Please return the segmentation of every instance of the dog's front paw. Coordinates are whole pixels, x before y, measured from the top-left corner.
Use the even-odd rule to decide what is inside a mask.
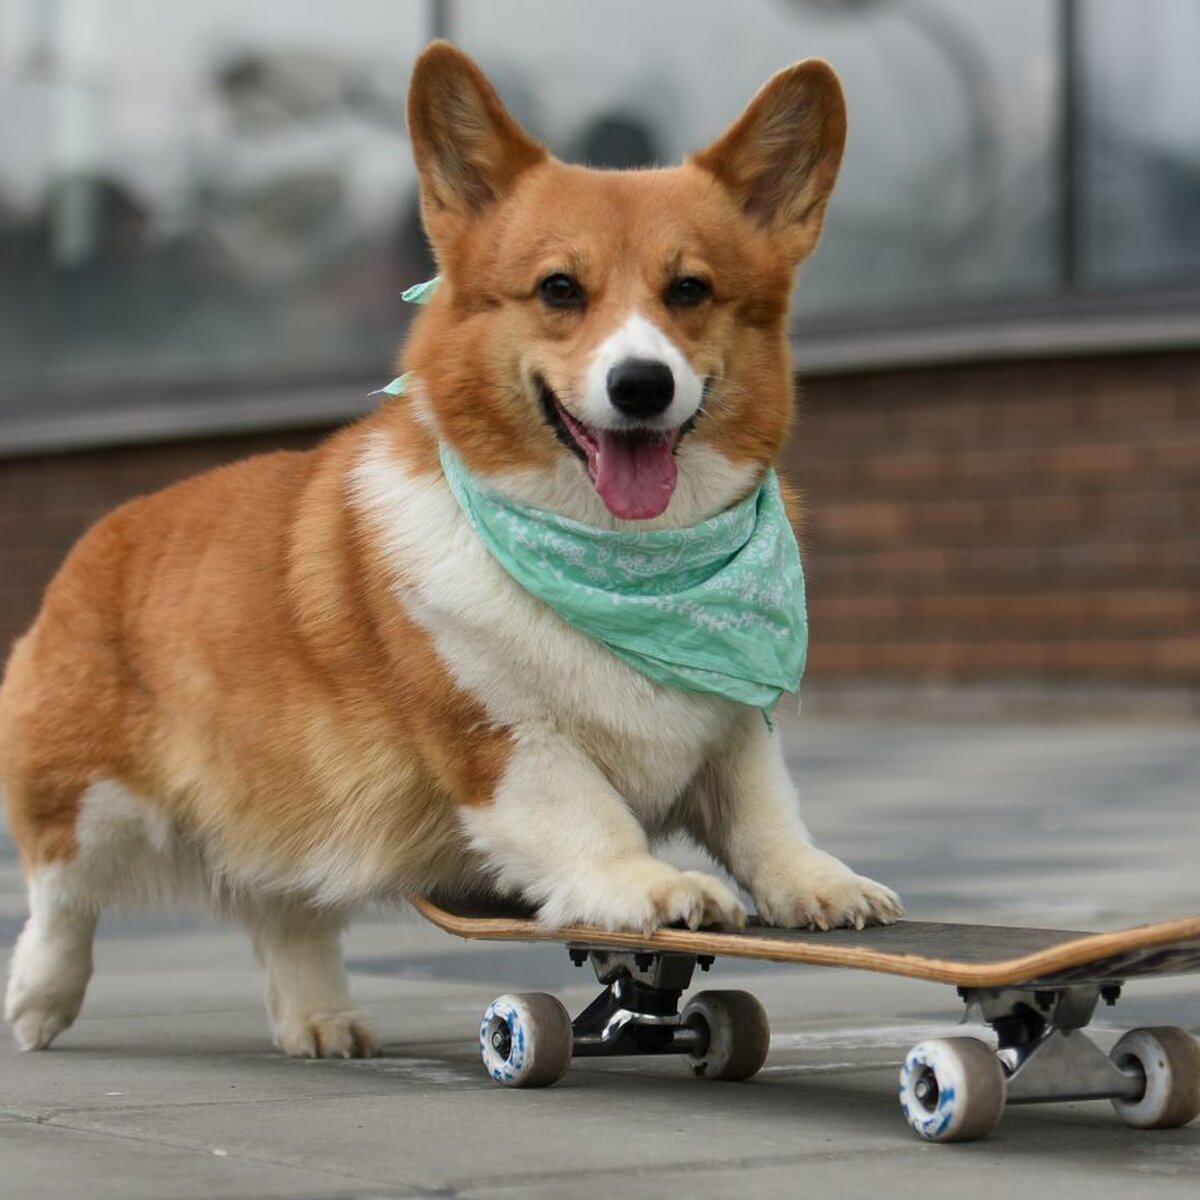
[[[691,929],[714,925],[742,929],[746,923],[745,909],[730,889],[717,878],[699,871],[682,871],[651,856],[617,862],[595,876],[585,888],[574,887],[570,894],[553,899],[541,908],[540,917],[544,924],[558,926],[578,923],[595,925],[611,931],[637,931],[647,935],[665,925],[682,924]]]
[[[861,929],[870,924],[891,924],[903,915],[903,905],[896,893],[889,888],[854,872],[837,858],[813,847],[805,847],[784,861],[773,865],[752,881],[751,891],[760,917],[771,925],[790,928],[813,928],[824,930],[841,927]]]
[[[368,1058],[378,1055],[377,1044],[369,1027],[361,1016],[355,1013],[337,1013],[333,1014],[284,1017],[275,1026],[275,1044],[289,1056],[307,1058]]]

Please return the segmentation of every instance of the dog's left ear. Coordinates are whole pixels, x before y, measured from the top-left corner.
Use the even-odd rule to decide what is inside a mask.
[[[408,94],[408,128],[421,183],[422,210],[427,230],[435,246],[503,197],[523,171],[548,158],[544,148],[528,136],[510,115],[492,85],[472,59],[448,42],[433,42],[416,61]]]
[[[845,105],[838,78],[828,63],[810,58],[778,72],[759,91],[732,127],[714,143],[692,157],[691,162],[713,174],[730,190],[748,216],[777,235],[790,258],[798,263],[812,252],[820,236],[826,206],[838,174],[846,135]]]

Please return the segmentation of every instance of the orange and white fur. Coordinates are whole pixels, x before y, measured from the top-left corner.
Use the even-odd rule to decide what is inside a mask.
[[[0,778],[27,879],[30,915],[12,958],[4,1012],[21,1048],[42,1049],[77,1018],[91,971],[93,932],[103,907],[199,900],[244,923],[267,973],[267,1005],[277,1045],[292,1055],[370,1055],[375,1041],[348,996],[338,939],[354,910],[416,893],[459,898],[499,891],[534,901],[543,920],[647,931],[667,922],[742,924],[745,914],[733,891],[711,874],[675,869],[651,852],[657,838],[684,829],[741,883],[770,923],[822,927],[894,921],[902,909],[894,894],[811,845],[777,739],[758,712],[717,697],[667,690],[642,676],[521,589],[487,554],[453,500],[435,446],[443,438],[474,473],[513,497],[603,528],[686,526],[719,512],[751,491],[780,451],[794,412],[786,330],[794,268],[815,247],[844,144],[841,88],[829,66],[810,59],[776,74],[721,139],[676,169],[601,172],[558,163],[516,125],[476,65],[443,42],[418,60],[408,110],[426,223],[443,279],[402,355],[411,389],[308,453],[276,453],[220,468],[119,508],[82,538],[49,588],[33,628],[15,646],[0,695]],[[611,380],[632,362],[631,402],[617,408]]]

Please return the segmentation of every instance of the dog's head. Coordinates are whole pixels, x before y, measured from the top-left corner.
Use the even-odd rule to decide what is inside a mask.
[[[423,217],[443,278],[435,299],[416,324],[405,361],[421,382],[416,397],[424,418],[472,469],[515,498],[601,526],[630,521],[687,525],[721,510],[749,492],[778,453],[789,428],[793,406],[786,322],[795,268],[817,243],[845,141],[845,112],[838,78],[824,62],[809,59],[773,75],[726,134],[677,168],[606,172],[560,163],[518,126],[476,64],[451,45],[437,42],[416,63],[409,95],[409,128],[420,178]]]

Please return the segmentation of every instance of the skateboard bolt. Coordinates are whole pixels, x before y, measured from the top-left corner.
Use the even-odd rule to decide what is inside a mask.
[[[914,1094],[919,1102],[930,1108],[936,1107],[939,1091],[936,1079],[930,1072],[920,1076],[914,1086]]]
[[[505,1027],[494,1031],[491,1037],[491,1044],[493,1048],[502,1058],[507,1059],[511,1050],[512,1039],[508,1029]]]

